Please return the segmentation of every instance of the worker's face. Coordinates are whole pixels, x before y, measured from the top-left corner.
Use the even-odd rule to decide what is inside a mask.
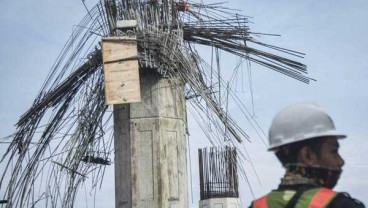
[[[344,161],[341,156],[340,156],[338,151],[339,147],[339,144],[336,137],[328,137],[325,141],[321,146],[321,150],[320,155],[316,155],[315,160],[315,165],[318,165],[331,168],[335,168],[339,169],[344,165]]]

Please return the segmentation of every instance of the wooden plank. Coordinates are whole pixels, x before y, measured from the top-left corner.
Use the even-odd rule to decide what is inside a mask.
[[[102,45],[104,68],[105,90],[105,100],[107,104],[122,104],[126,103],[141,102],[140,87],[139,68],[137,56],[137,45],[136,40],[128,37],[115,37],[111,38],[102,38]]]
[[[103,60],[104,64],[110,62],[126,59],[137,58],[138,53],[137,50],[137,44],[136,37],[111,37],[107,38],[102,38],[103,58]]]

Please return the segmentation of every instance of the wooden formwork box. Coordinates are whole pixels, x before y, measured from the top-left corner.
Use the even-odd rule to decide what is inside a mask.
[[[103,65],[105,89],[105,98],[106,104],[120,104],[137,102],[141,101],[140,85],[139,70],[138,60],[137,43],[136,37],[125,36],[127,37],[110,37],[102,38],[102,47]]]

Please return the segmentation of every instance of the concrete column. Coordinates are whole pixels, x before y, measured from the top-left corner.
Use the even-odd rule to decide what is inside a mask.
[[[208,199],[199,201],[199,208],[241,208],[240,199],[238,198],[210,198],[212,199]]]
[[[114,106],[115,167],[115,198],[117,208],[184,208],[188,207],[187,175],[185,121],[185,101],[183,93],[183,84],[174,79],[170,79],[162,78],[155,73],[147,72],[141,75],[141,90],[142,102]]]

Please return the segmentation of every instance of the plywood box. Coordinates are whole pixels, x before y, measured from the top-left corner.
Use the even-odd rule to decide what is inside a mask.
[[[137,102],[141,102],[140,89],[140,84],[139,71],[137,47],[137,42],[135,37],[110,37],[106,38],[102,38],[102,49],[104,68],[105,96],[106,104],[119,104]]]

